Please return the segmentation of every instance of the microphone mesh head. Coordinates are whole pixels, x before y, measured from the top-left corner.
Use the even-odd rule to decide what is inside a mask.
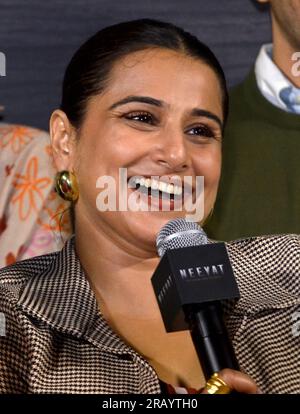
[[[187,221],[183,218],[179,218],[170,221],[164,226],[163,226],[158,235],[156,240],[156,244],[159,256],[162,257],[168,249],[174,249],[186,247],[196,246],[209,243],[206,234],[202,228],[198,224],[194,222]]]

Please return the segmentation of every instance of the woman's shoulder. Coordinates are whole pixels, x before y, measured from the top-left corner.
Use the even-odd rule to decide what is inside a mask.
[[[28,280],[34,276],[41,274],[50,266],[53,261],[57,256],[58,252],[54,252],[49,254],[38,256],[25,260],[17,262],[9,266],[0,269],[0,289],[2,293],[0,295],[0,302],[9,296],[11,300],[18,300],[19,296]]]
[[[300,235],[296,234],[278,234],[276,235],[270,235],[258,236],[243,238],[234,241],[226,242],[227,248],[232,254],[237,253],[244,254],[256,260],[260,259],[265,262],[273,266],[274,264],[274,259],[278,259],[281,263],[286,260],[290,261],[293,257],[298,266],[300,262],[299,258],[300,244]]]
[[[257,280],[261,286],[268,287],[268,282],[272,282],[274,286],[280,287],[294,295],[300,295],[300,286],[299,282],[300,274],[300,235],[296,234],[281,234],[277,235],[273,235],[250,237],[226,243],[227,250],[232,264],[237,273],[247,280]]]
[[[36,343],[37,336],[34,335],[36,328],[21,310],[19,306],[20,299],[27,284],[31,278],[42,276],[53,261],[57,253],[53,253],[47,255],[39,256],[26,260],[17,262],[0,270],[0,374],[1,378],[0,383],[0,393],[26,393],[28,389],[27,379],[29,374],[29,369],[30,365],[29,361],[34,352],[29,352],[30,343]]]
[[[295,234],[276,235],[253,237],[237,240],[226,244],[231,263],[240,289],[240,300],[227,310],[227,326],[233,339],[239,362],[243,369],[258,382],[266,393],[292,393],[299,392],[299,376],[290,377],[288,381],[281,381],[287,377],[286,373],[292,370],[299,371],[299,337],[300,273],[300,236]]]

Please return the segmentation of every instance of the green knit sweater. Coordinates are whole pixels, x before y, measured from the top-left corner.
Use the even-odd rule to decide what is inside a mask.
[[[240,85],[233,89],[230,95],[230,112],[223,145],[223,158],[222,175],[217,200],[212,217],[206,226],[206,231],[211,238],[222,240],[228,240],[248,236],[287,233],[300,233],[300,115],[286,112],[274,106],[265,99],[257,87],[254,71],[252,71],[246,80]]]

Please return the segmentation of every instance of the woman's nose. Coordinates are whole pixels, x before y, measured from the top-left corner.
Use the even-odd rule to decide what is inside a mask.
[[[175,172],[185,171],[190,165],[190,159],[184,134],[182,131],[173,131],[169,131],[161,135],[159,142],[153,155],[155,162],[160,164]]]

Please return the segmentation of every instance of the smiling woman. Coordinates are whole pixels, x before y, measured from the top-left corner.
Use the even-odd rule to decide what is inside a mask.
[[[50,122],[52,145],[57,172],[57,188],[61,196],[71,201],[74,212],[75,235],[60,252],[27,261],[5,269],[0,274],[0,311],[6,315],[6,336],[0,339],[0,391],[6,392],[127,393],[157,393],[185,388],[199,390],[205,386],[205,379],[188,331],[166,334],[151,283],[151,277],[159,261],[155,246],[157,233],[169,220],[187,215],[186,201],[194,202],[204,197],[202,222],[208,217],[215,201],[220,176],[222,136],[227,114],[227,90],[223,72],[213,53],[195,37],[171,24],[150,20],[139,20],[120,24],[103,29],[81,46],[72,59],[65,74],[61,107],[53,112]],[[291,308],[299,302],[282,287],[268,267],[278,257],[291,275],[295,263],[279,247],[289,245],[288,253],[300,250],[299,238],[283,237],[279,240],[267,239],[235,242],[227,245],[242,295],[241,303],[228,314],[229,324],[241,367],[267,392],[292,392],[299,387],[298,379],[282,384],[282,367],[274,367],[272,347],[259,333],[266,328],[265,316],[259,313],[266,302],[279,319],[291,320]],[[244,373],[225,369],[211,380],[220,387],[246,393],[258,393],[257,384]],[[134,197],[140,209],[119,208],[104,210],[99,203],[99,189],[103,179],[111,183],[118,207],[126,186],[128,200]],[[285,335],[275,347],[278,358],[285,360],[285,366],[297,366],[294,351],[296,346],[285,329]],[[270,260],[252,254],[266,245],[277,246]],[[197,192],[197,180],[204,176],[202,192]],[[257,308],[257,313],[248,322],[247,315]],[[249,291],[248,269],[254,284]],[[127,173],[125,181],[120,180],[120,170]],[[260,290],[264,291],[264,301],[258,300]],[[273,299],[275,288],[279,293],[278,301]],[[283,269],[275,269],[275,275],[284,273]],[[260,267],[265,267],[263,281]],[[183,208],[177,210],[179,200]]]
[[[186,176],[192,177],[192,186],[196,189],[195,176],[205,176],[205,203],[203,219],[209,214],[215,200],[220,174],[222,127],[227,111],[227,92],[222,70],[211,51],[191,36],[171,27],[164,27],[157,23],[153,27],[145,22],[123,24],[113,29],[105,29],[94,36],[76,53],[67,69],[64,83],[61,110],[53,113],[51,121],[53,146],[59,170],[74,170],[81,188],[80,196],[76,205],[76,234],[80,234],[82,228],[89,231],[92,240],[100,229],[127,249],[134,247],[134,254],[143,255],[148,251],[153,255],[155,235],[166,221],[179,216],[169,201],[163,201],[162,194],[152,195],[151,203],[154,208],[158,204],[157,214],[151,211],[151,226],[144,228],[149,216],[149,212],[123,211],[112,212],[102,215],[94,208],[97,195],[95,184],[99,176],[113,177],[116,183],[117,205],[120,189],[118,184],[119,168],[126,168],[128,177],[160,177],[162,182]],[[135,192],[143,204],[149,205],[149,194]],[[113,47],[114,39],[112,30],[119,31],[118,47]],[[165,30],[165,38],[158,32]],[[181,215],[186,213],[183,207]],[[109,41],[103,43],[105,37]],[[168,211],[162,214],[163,209]]]

